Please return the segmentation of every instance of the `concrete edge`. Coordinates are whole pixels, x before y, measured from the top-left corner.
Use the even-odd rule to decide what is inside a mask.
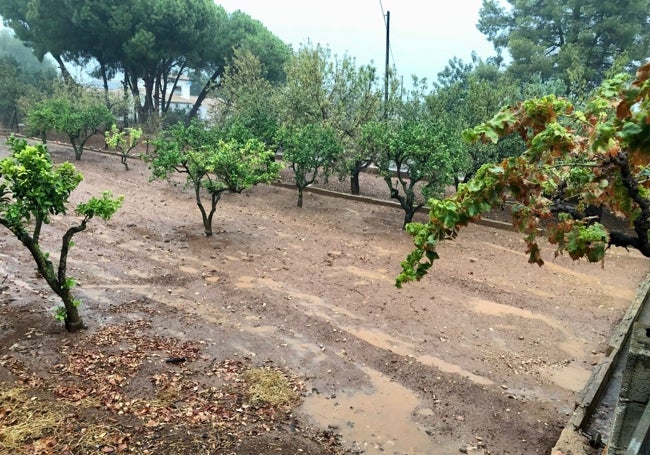
[[[579,398],[573,413],[560,435],[556,444],[552,450],[552,455],[571,453],[575,455],[587,454],[584,448],[586,440],[580,433],[585,427],[600,399],[604,393],[618,362],[622,350],[629,338],[633,323],[637,320],[642,309],[650,297],[650,275],[646,275],[639,287],[635,296],[622,319],[614,330],[608,344],[606,355],[594,368],[587,383],[580,393]]]
[[[322,195],[361,202],[371,204],[396,208],[401,209],[400,203],[394,201],[374,198],[365,196],[348,194],[320,188],[308,186],[304,191]],[[516,231],[516,229],[512,224],[487,218],[480,218],[472,223],[504,230]],[[297,187],[293,184],[274,182],[272,186],[290,189],[294,189]],[[418,213],[429,214],[429,208],[425,206],[417,209]]]

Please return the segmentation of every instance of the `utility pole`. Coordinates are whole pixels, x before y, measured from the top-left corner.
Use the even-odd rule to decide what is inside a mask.
[[[385,101],[384,110],[384,119],[388,118],[387,117],[388,108],[389,88],[389,66],[390,44],[390,11],[386,11],[386,39],[385,62],[385,78],[384,103]]]

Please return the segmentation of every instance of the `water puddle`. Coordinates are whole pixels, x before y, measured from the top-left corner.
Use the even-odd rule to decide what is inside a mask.
[[[555,272],[570,276],[578,280],[585,285],[593,286],[597,286],[600,292],[615,299],[630,300],[634,298],[636,294],[636,289],[627,289],[604,285],[600,281],[598,277],[579,272],[549,261],[545,261],[544,266],[548,269]],[[527,258],[528,256],[522,252],[489,243],[490,242],[482,242],[486,245],[499,250],[506,251],[511,254],[516,254]]]
[[[316,295],[306,293],[293,289],[287,287],[283,284],[270,278],[258,278],[250,276],[240,276],[234,286],[241,289],[247,289],[257,287],[264,287],[277,292],[285,293],[287,300],[302,306],[306,314],[314,316],[329,321],[338,316],[343,316],[350,320],[359,320],[360,318],[353,313],[341,307],[327,303],[324,299]]]
[[[388,282],[392,283],[394,278],[389,278],[386,274],[369,270],[363,269],[357,267],[351,266],[347,266],[344,270],[348,273],[353,275],[359,277],[372,280]]]
[[[200,272],[199,270],[193,267],[185,265],[178,266],[180,271],[190,274],[199,274]]]
[[[429,366],[433,366],[446,373],[456,374],[466,378],[477,384],[484,385],[492,385],[495,383],[487,378],[470,372],[455,364],[447,362],[444,360],[434,356],[428,355],[416,356],[416,358],[419,362]]]
[[[436,449],[433,442],[411,417],[415,414],[420,403],[416,395],[408,389],[390,380],[379,372],[369,368],[362,368],[369,377],[371,385],[367,390],[356,390],[349,393],[344,390],[337,391],[336,395],[325,396],[321,394],[315,394],[306,398],[302,406],[303,411],[313,418],[320,427],[334,426],[341,435],[345,445],[363,450],[363,454],[420,454],[435,453]]]
[[[482,376],[473,373],[462,368],[461,366],[451,363],[432,355],[418,353],[414,345],[397,339],[383,332],[362,328],[344,327],[344,329],[370,344],[380,348],[388,350],[400,355],[409,357],[425,365],[434,367],[446,373],[457,374],[481,385],[490,385],[495,384],[491,380]]]
[[[576,392],[582,390],[589,379],[592,372],[576,365],[567,365],[556,371],[551,372],[547,370],[545,372],[548,378],[559,387]]]
[[[479,299],[474,299],[472,303],[473,307],[473,311],[491,316],[501,317],[510,316],[541,321],[550,327],[559,331],[566,339],[558,344],[561,350],[569,354],[578,356],[585,351],[584,345],[565,327],[558,320],[539,314],[534,313],[531,311],[487,300]]]

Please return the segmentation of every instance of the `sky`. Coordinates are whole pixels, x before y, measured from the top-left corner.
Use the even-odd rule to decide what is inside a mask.
[[[390,12],[390,64],[395,66],[398,74],[407,83],[413,74],[421,78],[425,77],[431,82],[437,80],[437,74],[444,69],[451,58],[457,57],[470,62],[472,50],[484,59],[495,54],[492,46],[476,28],[482,0],[267,0],[214,0],[229,12],[239,9],[261,22],[272,32],[295,49],[309,40],[314,44],[328,45],[333,53],[341,56],[345,54],[355,58],[357,65],[373,63],[382,73],[385,65],[386,31],[383,12]]]

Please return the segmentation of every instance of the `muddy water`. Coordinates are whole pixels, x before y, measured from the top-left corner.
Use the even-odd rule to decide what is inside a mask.
[[[347,327],[344,329],[372,345],[412,358],[425,365],[432,366],[444,372],[460,375],[478,384],[485,385],[490,385],[494,383],[489,379],[475,374],[464,369],[458,365],[448,362],[432,355],[422,354],[418,353],[416,347],[412,344],[395,338],[383,332],[362,328],[357,328]]]
[[[584,343],[580,340],[558,320],[523,309],[482,299],[475,299],[472,303],[475,312],[491,316],[500,317],[512,317],[536,320],[545,323],[548,327],[559,331],[564,339],[557,344],[561,350],[569,354],[580,356],[584,354],[585,348]]]
[[[580,357],[585,355],[585,344],[558,320],[523,309],[482,299],[477,299],[472,302],[474,312],[496,317],[513,317],[537,320],[546,324],[549,328],[558,331],[563,339],[557,341],[557,345],[563,352]],[[578,391],[583,388],[590,376],[591,371],[578,365],[569,364],[542,369],[542,373],[555,384],[567,390]]]
[[[563,388],[577,392],[583,389],[583,388],[591,376],[591,371],[585,369],[577,365],[566,365],[554,371],[547,371],[547,376],[557,385]]]
[[[342,436],[345,445],[362,449],[364,454],[416,454],[435,453],[434,443],[410,417],[418,411],[419,401],[415,394],[408,389],[394,382],[375,370],[366,367],[362,369],[369,376],[370,386],[367,390],[357,390],[348,394],[345,390],[338,391],[336,395],[328,395],[316,394],[307,398],[301,408],[322,427],[335,426]]]

